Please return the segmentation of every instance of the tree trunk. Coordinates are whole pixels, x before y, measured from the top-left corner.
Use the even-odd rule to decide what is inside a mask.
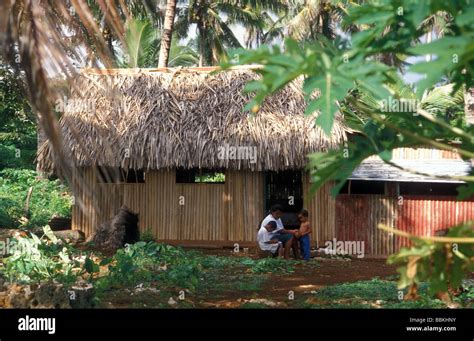
[[[30,218],[30,203],[33,190],[33,186],[32,186],[28,189],[27,193],[24,210],[24,216],[28,221]]]
[[[176,6],[177,0],[168,0],[167,2],[163,33],[161,41],[160,53],[159,56],[158,67],[167,67],[168,63],[171,45],[173,30],[175,16],[176,10]]]
[[[199,39],[198,37],[199,61],[199,67],[203,67],[206,63],[205,51],[206,47],[205,40],[205,30],[200,22],[197,24]]]
[[[465,93],[465,97],[464,95],[465,101],[465,110],[466,120],[468,124],[474,124],[474,88],[469,88]]]
[[[37,150],[39,150],[47,138],[43,129],[40,124],[38,120],[36,121],[37,127]],[[37,162],[36,169],[39,178],[47,178],[47,174],[43,172],[42,171],[38,166],[38,164]]]

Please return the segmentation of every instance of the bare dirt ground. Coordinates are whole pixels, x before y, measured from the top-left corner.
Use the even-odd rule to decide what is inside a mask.
[[[396,275],[396,267],[386,264],[385,260],[374,260],[357,259],[353,260],[321,259],[310,260],[318,265],[314,267],[304,268],[296,268],[295,272],[289,275],[271,275],[272,279],[267,284],[264,289],[270,291],[275,295],[287,295],[288,291],[292,290],[296,292],[304,292],[318,289],[324,286],[348,282],[353,282],[363,280],[369,280],[375,277],[384,278],[392,275]]]
[[[177,298],[178,294],[168,291],[147,291],[139,292],[131,290],[123,290],[112,292],[103,300],[101,306],[105,308],[223,308],[240,308],[254,305],[258,307],[281,308],[300,307],[300,304],[313,296],[314,291],[331,284],[345,283],[371,279],[375,277],[383,278],[395,274],[394,268],[385,265],[383,261],[369,261],[361,260],[353,261],[328,260],[317,266],[303,269],[296,269],[294,273],[282,275],[269,274],[261,288],[254,290],[212,290],[185,292],[186,297],[182,302]],[[294,300],[289,298],[289,292],[293,292]]]
[[[204,290],[198,290],[185,293],[186,299],[180,302],[172,292],[156,292],[144,294],[140,293],[116,292],[107,297],[104,307],[170,307],[169,298],[173,297],[171,305],[177,308],[234,308],[251,307],[298,308],[304,302],[314,296],[314,291],[329,285],[355,282],[377,278],[384,279],[389,278],[393,280],[396,274],[396,267],[387,264],[384,259],[344,259],[314,258],[307,262],[300,262],[294,266],[294,272],[285,274],[265,274],[260,285],[253,290],[252,287],[243,287],[239,290],[220,286],[228,274],[228,281],[235,281],[234,274],[230,270],[227,275],[224,269],[221,278]],[[225,250],[199,250],[209,255],[230,256],[232,252]],[[244,254],[236,255],[232,256],[256,257],[252,254]],[[293,291],[294,300],[288,298]]]

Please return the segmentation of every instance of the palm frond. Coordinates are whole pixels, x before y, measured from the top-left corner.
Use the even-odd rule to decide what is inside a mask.
[[[142,20],[132,19],[127,23],[125,37],[125,45],[124,47],[125,51],[121,51],[121,56],[120,64],[122,67],[143,68],[156,66],[157,61],[157,57],[159,50],[160,40],[157,31],[148,19]]]
[[[199,62],[199,56],[194,46],[193,41],[189,41],[187,45],[181,45],[178,43],[176,38],[172,38],[172,45],[170,50],[170,54],[169,65],[171,67],[181,66],[186,67],[197,66]]]

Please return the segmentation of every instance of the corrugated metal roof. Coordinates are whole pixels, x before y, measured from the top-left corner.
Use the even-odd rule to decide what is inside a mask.
[[[445,183],[450,182],[463,182],[454,180],[436,178],[436,176],[463,176],[467,175],[471,172],[472,166],[471,162],[460,160],[451,159],[449,160],[397,160],[392,162],[408,170],[413,170],[417,172],[426,174],[428,175],[420,175],[401,170],[388,164],[381,160],[366,160],[354,171],[349,179],[354,180],[388,181],[413,182],[441,182]]]

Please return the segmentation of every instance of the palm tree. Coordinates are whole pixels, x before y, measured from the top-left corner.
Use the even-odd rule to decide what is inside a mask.
[[[287,8],[286,1],[276,1],[276,7],[272,10],[265,9],[257,5],[254,12],[261,24],[258,26],[250,26],[246,27],[244,39],[245,47],[246,49],[258,48],[261,44],[270,43],[276,38],[282,39],[284,36],[280,23],[287,13]]]
[[[161,43],[160,53],[159,58],[158,67],[164,67],[168,66],[168,62],[171,45],[176,10],[177,0],[168,0],[167,3],[166,12]]]
[[[145,19],[139,20],[135,19],[131,19],[127,22],[124,42],[123,46],[117,48],[118,63],[120,67],[139,68],[154,67],[156,64],[160,43],[160,37],[157,30],[153,26],[150,20]]]
[[[199,61],[199,55],[198,55],[194,40],[188,41],[187,45],[182,45],[178,43],[178,39],[176,37],[172,39],[171,45],[168,66],[173,67],[181,66],[186,67],[198,66]]]
[[[178,4],[180,14],[175,25],[175,30],[179,38],[185,38],[189,36],[190,29],[195,27],[199,56],[200,56],[199,65],[215,65],[218,61],[227,59],[227,49],[242,47],[231,28],[231,25],[240,25],[246,28],[261,28],[264,24],[261,17],[256,14],[256,8],[266,9],[270,11],[280,9],[283,7],[280,1],[264,0],[236,0],[232,1],[224,0],[218,0],[214,1],[206,0],[190,0],[185,3]]]
[[[464,94],[462,88],[454,90],[454,86],[452,83],[439,86],[423,94],[422,98],[419,101],[415,91],[412,87],[402,83],[395,83],[390,86],[392,92],[396,94],[399,101],[409,101],[414,104],[412,110],[417,110],[421,109],[436,117],[441,118],[447,122],[454,125],[460,122],[462,127],[470,123],[464,112]],[[343,103],[341,108],[346,124],[355,131],[362,131],[364,126],[370,119],[370,113],[376,112],[381,110],[381,103],[373,96],[365,92],[355,90]],[[386,120],[397,119],[397,114],[387,118]]]
[[[294,0],[289,2],[288,13],[281,23],[281,27],[286,28],[286,36],[290,37],[299,41],[310,40],[317,40],[320,34],[330,39],[334,38],[336,30],[346,12],[347,1],[321,0]]]
[[[156,66],[159,51],[161,51],[162,38],[149,18],[140,20],[135,19],[131,19],[127,22],[124,43],[119,45],[116,49],[117,62],[120,67],[129,68],[150,68]],[[187,45],[180,45],[176,39],[172,39],[169,51],[169,66],[195,66],[198,62],[198,56],[192,45],[192,41]]]

